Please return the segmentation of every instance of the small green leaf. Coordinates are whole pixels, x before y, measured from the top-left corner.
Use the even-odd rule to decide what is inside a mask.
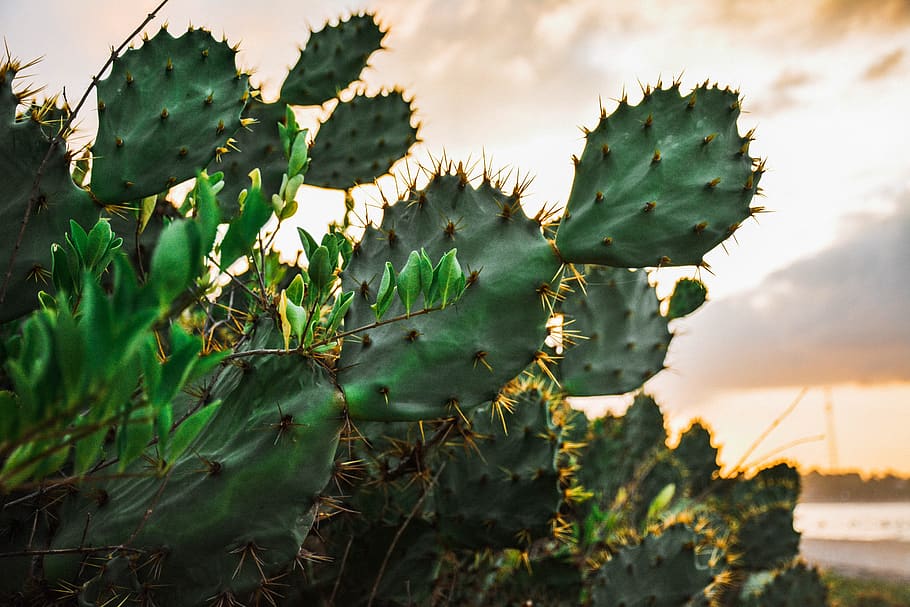
[[[297,228],[304,253],[308,260],[312,257],[313,253],[319,246],[311,235],[303,228]]]
[[[396,281],[394,268],[390,262],[386,262],[385,268],[378,292],[376,302],[371,306],[378,321],[386,312],[391,305],[393,301],[394,292],[396,288]]]
[[[219,400],[208,405],[197,411],[185,420],[176,428],[172,434],[166,454],[165,459],[171,464],[179,458],[203,429],[211,417],[218,409],[221,403]]]
[[[675,484],[671,483],[663,488],[651,502],[648,509],[646,520],[652,522],[656,520],[667,508],[675,495],[676,488]]]
[[[304,282],[301,274],[297,274],[286,289],[287,298],[291,302],[297,305],[301,305],[305,291]]]
[[[287,174],[292,178],[305,173],[308,167],[309,163],[308,153],[307,130],[304,129],[295,135],[294,141],[291,145],[291,149],[289,157]]]
[[[81,226],[73,220],[70,220],[70,232],[72,236],[71,243],[76,251],[79,255],[80,259],[84,259],[87,246],[88,237],[85,231]],[[69,235],[67,235],[67,240],[70,241]]]
[[[328,323],[327,333],[331,335],[339,326],[352,302],[355,293],[352,290],[351,292],[343,293],[337,297],[328,318],[327,325]]]
[[[308,275],[313,286],[321,293],[330,287],[334,279],[333,271],[334,267],[330,260],[328,249],[324,246],[318,246],[309,260]]]
[[[152,216],[157,205],[157,195],[152,195],[142,199],[140,202],[138,222],[137,230],[140,235],[143,233],[149,221]]]
[[[158,439],[159,451],[164,454],[167,450],[168,443],[170,436],[171,426],[173,422],[173,407],[171,403],[166,403],[159,408],[157,416],[155,420],[155,428]]]
[[[159,303],[166,305],[173,301],[182,291],[189,287],[195,277],[197,268],[201,264],[199,234],[194,223],[184,220],[175,220],[165,228],[160,237],[151,261],[149,281],[158,297]]]
[[[399,298],[402,302],[405,308],[406,315],[410,315],[411,307],[416,301],[421,292],[421,276],[422,272],[420,254],[412,250],[404,267],[399,274],[397,278],[397,289]]]
[[[97,430],[77,440],[75,446],[75,454],[74,471],[75,475],[80,476],[86,473],[91,467],[103,454],[103,443],[109,429],[105,427]]]
[[[424,308],[432,308],[433,302],[431,301],[434,271],[432,262],[425,249],[421,249],[419,256],[421,287],[424,298]]]
[[[123,472],[130,463],[140,456],[154,436],[154,419],[148,408],[143,408],[131,413],[127,412],[122,424],[119,426],[116,439],[117,451],[119,461],[118,466],[119,471]]]
[[[461,269],[456,256],[458,249],[452,249],[443,256],[434,271],[434,283],[437,289],[438,295],[441,301],[440,307],[444,309],[447,305],[459,297],[464,290],[465,280],[464,275]]]
[[[84,264],[87,269],[92,269],[103,256],[107,249],[113,237],[113,234],[109,222],[103,219],[98,221],[88,234],[86,248],[84,255]]]
[[[260,231],[272,215],[273,211],[271,204],[264,197],[261,190],[261,179],[258,169],[254,169],[250,174],[252,185],[245,198],[241,213],[231,223],[221,245],[220,265],[223,270],[243,255],[253,246]]]
[[[194,193],[195,205],[195,212],[199,227],[200,237],[200,247],[203,254],[208,254],[213,247],[217,234],[217,228],[221,221],[221,214],[213,184],[218,183],[217,175],[210,177],[203,171],[197,175]]]

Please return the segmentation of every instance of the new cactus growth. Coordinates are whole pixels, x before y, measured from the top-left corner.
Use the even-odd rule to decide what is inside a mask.
[[[410,180],[359,238],[352,237],[353,212],[319,236],[300,230],[301,264],[282,265],[273,246],[276,228],[306,205],[304,184],[347,190],[383,175],[418,141],[413,109],[400,90],[366,96],[355,84],[385,35],[372,15],[357,15],[312,34],[274,103],[266,103],[234,64],[234,50],[200,29],[175,37],[163,30],[132,51],[114,51],[110,75],[96,78],[100,127],[92,146],[75,160],[66,146],[72,112],[13,92],[17,63],[0,65],[0,152],[8,194],[0,203],[5,269],[0,334],[0,600],[3,604],[220,606],[247,605],[639,605],[759,605],[790,593],[806,605],[826,602],[818,577],[796,560],[799,537],[791,525],[799,478],[785,465],[749,477],[721,475],[709,431],[696,424],[670,449],[660,407],[640,387],[663,368],[672,320],[693,312],[707,295],[699,282],[683,278],[668,302],[658,300],[644,267],[697,264],[746,217],[762,171],[737,127],[738,94],[706,84],[683,96],[678,85],[650,90],[635,107],[624,100],[589,133],[563,217],[528,217],[521,206],[525,183],[508,184],[489,166],[476,173],[445,159],[425,168],[426,184]],[[571,408],[567,397],[637,393],[627,414],[590,420]],[[334,100],[338,103],[312,138],[298,123],[293,109]],[[171,187],[190,178],[196,182],[179,200]]]

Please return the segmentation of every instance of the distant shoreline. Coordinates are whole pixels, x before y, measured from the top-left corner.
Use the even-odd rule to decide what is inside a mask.
[[[848,577],[857,578],[873,578],[910,583],[910,542],[903,542],[887,540],[879,541],[849,541],[814,539],[804,538],[801,542],[800,553],[806,561],[823,569],[832,571]]]

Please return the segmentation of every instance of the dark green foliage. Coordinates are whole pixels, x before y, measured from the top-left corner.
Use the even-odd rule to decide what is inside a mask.
[[[342,288],[356,292],[345,322],[353,328],[368,325],[376,319],[370,307],[380,286],[386,261],[403,268],[412,251],[425,249],[431,260],[456,247],[459,262],[468,275],[466,293],[455,306],[363,332],[358,338],[345,341],[342,351],[339,381],[345,392],[351,416],[357,419],[390,420],[432,419],[465,413],[493,398],[505,384],[536,358],[546,334],[546,294],[556,291],[553,281],[560,264],[536,222],[523,214],[518,196],[508,196],[486,180],[475,188],[461,170],[449,175],[442,166],[423,190],[411,190],[403,201],[384,208],[382,222],[378,227],[368,227],[343,275]],[[405,309],[397,303],[387,313],[388,318],[405,314]]]
[[[251,366],[225,368],[207,389],[208,399],[222,401],[208,422],[202,435],[189,445],[188,451],[176,461],[158,463],[170,467],[164,478],[145,477],[98,483],[88,482],[63,511],[64,524],[54,537],[54,546],[88,545],[95,546],[113,545],[135,532],[132,545],[145,551],[116,577],[126,587],[133,580],[160,585],[153,598],[165,604],[194,605],[227,592],[247,598],[263,583],[289,571],[318,511],[318,497],[333,472],[333,459],[343,419],[340,396],[323,370],[291,356],[256,360]],[[45,568],[50,579],[79,579],[79,558],[55,557],[47,559]],[[249,340],[249,349],[275,345],[280,339],[269,320],[259,324]],[[95,576],[95,569],[80,575]]]
[[[158,193],[192,177],[215,157],[228,150],[225,143],[241,126],[240,117],[249,97],[248,78],[235,67],[235,51],[224,42],[217,42],[206,30],[191,30],[176,39],[163,29],[154,38],[146,40],[140,48],[129,51],[114,61],[111,71],[97,86],[99,126],[98,134],[92,148],[92,190],[97,199],[107,204],[135,200]]]
[[[561,428],[553,423],[550,407],[555,405],[552,395],[536,382],[516,387],[507,396],[514,411],[510,416],[502,404],[489,404],[475,410],[471,418],[471,441],[448,462],[440,477],[434,500],[439,530],[446,544],[468,548],[483,546],[493,549],[525,547],[534,540],[548,537],[562,501],[557,461],[561,442]]]
[[[758,188],[762,170],[747,153],[751,135],[740,136],[736,127],[741,107],[737,92],[702,85],[683,97],[677,83],[668,89],[647,90],[643,100],[636,107],[623,100],[611,115],[602,114],[599,124],[586,135],[587,142],[580,160],[576,164],[576,175],[556,242],[565,259],[574,263],[595,263],[620,267],[638,267],[701,264],[703,255],[731,235],[753,211],[748,205]]]
[[[825,607],[827,603],[827,590],[817,570],[809,568],[801,562],[790,567],[777,571],[755,574],[748,579],[742,591],[738,605],[742,607],[763,607],[767,606],[784,607]]]
[[[695,532],[679,523],[666,529],[659,534],[646,536],[641,543],[621,547],[616,555],[609,561],[601,566],[594,577],[593,590],[593,605],[597,607],[680,607],[700,595],[713,580],[716,571],[712,560],[710,547],[699,546]]]
[[[261,103],[234,66],[234,51],[198,30],[175,39],[164,33],[116,59],[111,75],[98,83],[101,128],[93,148],[69,169],[65,138],[68,110],[12,94],[13,63],[0,67],[0,108],[5,112],[0,149],[11,194],[0,206],[8,228],[4,259],[13,260],[6,321],[41,308],[0,328],[0,604],[224,606],[241,605],[623,605],[702,607],[804,599],[801,604],[824,604],[824,590],[792,563],[799,546],[791,515],[800,486],[794,470],[780,465],[751,477],[720,477],[709,431],[694,425],[672,450],[655,400],[639,392],[626,414],[591,421],[569,407],[567,396],[629,393],[663,368],[669,320],[693,311],[705,298],[699,282],[681,280],[663,317],[646,272],[622,267],[696,263],[746,216],[760,174],[737,130],[738,101],[732,92],[700,87],[684,100],[674,88],[652,92],[634,109],[625,102],[589,136],[565,217],[552,222],[546,211],[528,219],[520,203],[526,181],[507,194],[501,174],[486,166],[478,176],[444,159],[399,189],[404,192],[357,241],[352,233],[353,196],[347,191],[345,220],[315,237],[300,228],[299,266],[283,266],[273,245],[278,229],[305,201],[304,183],[347,190],[384,174],[417,140],[410,104],[398,90],[370,98],[351,88],[384,36],[372,15],[354,17],[312,35],[274,104]],[[295,118],[295,107],[322,104],[325,117],[312,143]],[[169,186],[195,175],[195,187],[173,203]],[[98,221],[93,197],[124,217]],[[22,286],[29,275],[49,280],[39,296]],[[24,241],[14,232],[29,218]],[[591,261],[619,268],[582,267]],[[31,109],[14,120],[17,105]]]
[[[4,186],[3,202],[0,206],[0,242],[4,243],[0,260],[0,283],[3,295],[0,299],[0,323],[17,318],[38,307],[37,293],[48,286],[52,264],[51,244],[61,240],[73,221],[85,227],[92,226],[99,215],[99,207],[93,203],[89,195],[74,184],[68,169],[69,155],[62,140],[51,147],[51,140],[59,132],[59,113],[53,101],[41,106],[33,106],[25,115],[17,116],[17,105],[24,101],[12,89],[19,67],[16,62],[0,64],[0,173]],[[20,240],[20,228],[27,219],[28,225]],[[41,179],[35,182],[40,169]],[[16,261],[10,266],[12,255]],[[6,276],[10,270],[8,283]]]
[[[646,272],[593,266],[586,269],[584,290],[575,286],[575,292],[568,294],[560,307],[567,328],[580,335],[575,346],[567,349],[560,364],[561,383],[568,394],[575,396],[622,394],[634,390],[662,369],[665,356],[672,336],[667,327],[667,319],[660,315],[659,302]]]
[[[737,565],[749,570],[771,569],[786,563],[798,555],[800,533],[793,529],[793,508],[786,506],[778,506],[763,509],[751,514],[746,514],[736,530],[734,543],[731,550],[743,556],[735,560]]]

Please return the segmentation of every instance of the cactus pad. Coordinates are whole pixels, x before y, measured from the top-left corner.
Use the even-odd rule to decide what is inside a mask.
[[[509,197],[486,180],[475,188],[463,174],[436,174],[422,191],[411,190],[406,199],[385,208],[380,227],[368,227],[343,275],[343,289],[357,292],[345,321],[347,329],[368,326],[376,321],[370,306],[375,299],[386,261],[402,268],[412,251],[424,248],[432,260],[455,248],[468,277],[468,288],[456,304],[437,311],[360,332],[343,343],[338,376],[352,416],[358,419],[390,420],[429,419],[455,415],[494,399],[500,388],[535,359],[546,336],[547,304],[560,263],[537,223],[524,215],[517,195]],[[397,301],[385,316],[405,315],[403,307]]]
[[[659,301],[645,271],[630,272],[626,270],[591,266],[586,271],[586,296],[576,286],[576,292],[567,295],[561,307],[571,330],[581,335],[575,345],[567,348],[560,364],[561,383],[568,394],[574,396],[621,394],[637,389],[647,380],[661,370],[671,338],[666,320],[659,312]]]
[[[682,97],[677,84],[667,89],[647,90],[643,100],[635,107],[623,100],[611,116],[603,115],[597,127],[588,133],[584,152],[576,164],[576,175],[556,242],[565,260],[574,263],[592,263],[622,267],[643,267],[702,264],[702,255],[730,236],[752,212],[749,203],[758,188],[761,169],[748,154],[749,135],[741,136],[736,127],[741,105],[737,93],[704,85]]]
[[[248,77],[236,69],[235,52],[226,42],[218,42],[206,30],[191,30],[176,39],[163,29],[156,36],[114,61],[111,73],[97,85],[99,128],[93,147],[92,190],[97,198],[106,204],[129,201],[156,194],[191,177],[228,149],[227,142],[241,126],[240,117],[249,97]]]

